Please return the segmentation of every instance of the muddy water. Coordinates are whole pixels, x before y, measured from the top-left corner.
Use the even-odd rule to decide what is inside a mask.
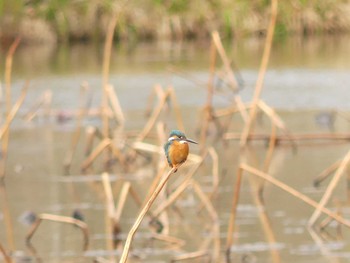
[[[90,262],[99,257],[113,260],[113,256],[119,257],[121,250],[110,250],[108,243],[109,237],[106,230],[106,207],[101,178],[102,166],[98,161],[88,175],[81,175],[80,166],[84,158],[85,136],[80,139],[69,176],[65,174],[62,163],[70,148],[72,136],[76,126],[75,120],[39,117],[28,123],[21,118],[47,88],[53,91],[53,108],[60,110],[62,116],[69,116],[69,112],[79,106],[79,87],[85,80],[88,84],[92,95],[91,106],[96,107],[100,103],[101,63],[101,47],[80,45],[71,47],[24,47],[19,50],[14,60],[13,96],[17,96],[24,80],[30,77],[31,86],[25,103],[11,128],[10,141],[6,171],[6,185],[1,190],[0,243],[20,262]],[[337,38],[291,39],[275,45],[266,79],[263,97],[266,102],[276,108],[290,131],[295,133],[316,132],[348,132],[350,123],[343,116],[348,116],[350,94],[347,90],[350,82],[350,62],[344,55],[350,52],[350,37]],[[231,262],[348,262],[350,258],[349,249],[349,230],[332,222],[323,233],[310,231],[306,226],[313,211],[311,207],[267,182],[263,194],[264,206],[257,197],[256,187],[263,182],[252,175],[245,174],[240,195],[234,244],[231,249]],[[206,99],[205,88],[208,64],[208,43],[189,43],[175,44],[164,43],[160,44],[141,44],[134,47],[116,46],[112,58],[110,82],[115,86],[126,116],[126,131],[140,130],[145,123],[144,110],[147,105],[147,99],[154,84],[173,85],[181,105],[187,131],[191,138],[197,139],[200,108]],[[182,253],[196,251],[208,246],[209,256],[187,262],[208,262],[213,249],[213,222],[206,209],[199,211],[200,201],[193,188],[189,187],[168,214],[170,235],[181,240],[185,245],[172,247],[167,243],[153,239],[146,217],[135,239],[131,256],[134,262],[167,262]],[[300,144],[295,150],[287,144],[279,146],[274,153],[269,171],[273,176],[315,200],[320,200],[330,179],[315,188],[312,182],[320,172],[345,155],[349,147],[349,143],[338,143]],[[238,159],[243,159],[254,167],[262,167],[266,150],[266,142],[254,142],[244,153],[240,153],[237,142],[231,140],[228,145],[214,138],[215,130],[211,129],[210,143],[218,152],[220,181],[217,196],[212,202],[218,214],[220,229],[220,240],[223,263],[227,228],[230,214]],[[131,170],[124,174],[118,165],[113,166],[111,173],[112,190],[117,201],[123,181],[128,180],[141,197],[145,196],[155,174],[159,156],[145,154],[139,157]],[[241,93],[244,100],[249,101],[257,74],[262,43],[254,38],[230,45],[229,54],[234,57],[244,81],[244,88]],[[25,244],[25,237],[30,228],[27,221],[29,213],[70,216],[78,210],[89,227],[90,245],[88,251],[82,251],[82,234],[79,228],[69,225],[45,221],[39,227],[32,240],[33,249],[29,249]],[[329,206],[349,219],[348,184],[344,175],[337,187]],[[129,198],[122,216],[120,238],[124,239],[137,214],[138,206]],[[194,177],[208,195],[212,190],[212,162],[209,158]],[[170,182],[169,189],[179,184],[194,163],[188,162]],[[231,93],[215,96],[215,105],[219,107],[230,105],[232,98]],[[332,127],[326,125],[331,109],[337,109],[343,113],[336,116]],[[263,117],[256,127],[257,131],[269,131],[269,122]],[[239,132],[242,124],[239,117],[234,117],[231,129]],[[100,126],[99,118],[88,118],[82,124]],[[175,124],[170,113],[163,119],[170,128]],[[194,146],[191,151],[198,154],[199,148]]]

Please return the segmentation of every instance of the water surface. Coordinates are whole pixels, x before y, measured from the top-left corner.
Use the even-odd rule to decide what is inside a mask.
[[[108,247],[106,229],[106,208],[101,175],[103,168],[99,159],[87,176],[81,174],[80,166],[84,158],[85,136],[80,139],[69,176],[63,170],[63,161],[71,146],[71,141],[76,125],[75,119],[59,120],[54,116],[47,118],[41,116],[28,123],[22,118],[38,97],[48,88],[53,94],[53,108],[61,111],[64,116],[79,107],[80,85],[85,82],[89,84],[92,96],[91,107],[98,107],[100,103],[102,46],[83,45],[50,47],[42,46],[21,47],[15,55],[13,73],[13,96],[17,97],[25,79],[30,79],[31,83],[27,98],[11,128],[10,141],[6,171],[6,186],[2,191],[2,203],[0,241],[8,251],[14,249],[16,257],[25,256],[34,262],[40,259],[44,262],[92,262],[95,257],[108,258],[121,253],[120,248],[112,252]],[[262,97],[270,106],[275,107],[291,133],[311,133],[347,132],[349,128],[348,120],[337,115],[332,127],[326,125],[320,126],[314,118],[321,112],[328,116],[329,110],[338,110],[346,117],[349,109],[350,62],[345,54],[350,52],[350,37],[344,36],[305,39],[293,38],[274,45]],[[266,183],[263,195],[265,207],[257,201],[256,187],[262,181],[246,173],[242,186],[237,216],[237,228],[231,254],[233,262],[347,262],[349,258],[349,230],[344,227],[339,230],[334,222],[322,234],[310,232],[306,225],[314,209],[270,184]],[[111,61],[110,83],[114,85],[126,117],[126,131],[140,131],[146,122],[144,113],[150,93],[155,84],[174,87],[183,114],[188,135],[197,140],[200,121],[200,110],[205,102],[209,63],[209,43],[146,43],[133,46],[115,45]],[[177,202],[175,208],[169,210],[170,235],[185,241],[185,245],[176,249],[171,249],[162,241],[150,241],[151,233],[146,218],[135,238],[131,256],[135,262],[169,262],[172,258],[185,252],[198,251],[206,241],[212,242],[212,220],[205,210],[198,212],[200,202],[193,189],[189,187]],[[344,157],[349,147],[348,143],[302,144],[296,150],[287,145],[280,145],[274,153],[269,171],[273,176],[315,200],[320,200],[330,179],[317,188],[313,187],[313,179],[331,164]],[[218,152],[220,181],[218,196],[212,201],[220,222],[220,238],[223,263],[226,236],[238,160],[243,159],[253,167],[261,167],[266,153],[266,142],[254,142],[245,153],[240,153],[237,142],[231,142],[226,146],[214,137],[216,130],[212,128],[209,142]],[[257,39],[248,39],[226,44],[229,56],[239,68],[244,84],[241,94],[244,101],[251,100],[259,66],[263,42]],[[145,154],[138,157],[135,167],[125,174],[117,164],[110,172],[115,201],[118,197],[123,183],[128,179],[141,197],[145,196],[156,172],[157,161],[163,156]],[[26,246],[24,240],[29,228],[23,219],[30,212],[71,216],[76,209],[80,211],[89,227],[91,243],[87,252],[82,252],[82,236],[80,230],[69,225],[43,221],[32,241],[37,255]],[[343,176],[328,207],[340,212],[345,217],[349,217],[347,179]],[[124,239],[138,212],[138,206],[129,198],[122,216],[120,237]],[[209,157],[194,177],[208,195],[212,189],[212,162]],[[214,106],[221,107],[231,105],[234,96],[223,87],[224,93],[215,97]],[[169,189],[183,179],[182,175],[194,165],[189,161],[170,182]],[[256,128],[259,133],[269,131],[270,126],[267,118],[261,118]],[[101,120],[95,116],[83,121],[83,126],[92,125],[101,127]],[[175,121],[172,114],[163,114],[162,119],[168,127],[175,127]],[[243,128],[239,116],[233,118],[231,130],[239,132]],[[8,231],[11,227],[13,234],[13,245]],[[199,153],[199,147],[191,147],[192,152]],[[149,139],[151,143],[158,144],[158,139]],[[207,262],[202,258],[195,262]]]

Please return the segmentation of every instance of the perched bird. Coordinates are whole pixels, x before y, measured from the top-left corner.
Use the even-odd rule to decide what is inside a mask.
[[[165,154],[169,165],[171,168],[176,167],[181,164],[185,162],[189,153],[189,148],[188,143],[190,143],[199,144],[191,139],[187,139],[184,133],[178,130],[172,130],[170,133],[168,140],[165,144],[164,147]],[[174,173],[178,170],[176,169],[175,169]]]

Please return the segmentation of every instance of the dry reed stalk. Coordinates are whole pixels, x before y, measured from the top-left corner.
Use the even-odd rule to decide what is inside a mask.
[[[199,164],[195,166],[190,170],[188,172],[185,176],[185,178],[181,184],[178,187],[177,186],[175,191],[173,191],[169,197],[161,203],[159,205],[156,209],[154,209],[153,215],[154,217],[158,217],[161,213],[173,203],[177,200],[177,199],[185,190],[191,182],[192,178],[194,174],[197,170],[199,168],[200,164]]]
[[[212,104],[214,89],[214,80],[215,76],[216,60],[217,55],[216,54],[216,48],[213,42],[215,40],[212,40],[210,46],[210,59],[209,72],[209,76],[207,86],[207,100],[206,104],[204,108],[204,118],[203,123],[201,128],[200,141],[200,146],[201,144],[203,148],[205,144],[205,143],[210,120],[212,119]]]
[[[161,146],[151,144],[138,141],[137,141],[132,144],[132,148],[136,150],[149,152],[154,153],[163,154],[163,150],[164,151]]]
[[[50,90],[45,90],[42,95],[35,101],[33,105],[24,116],[25,121],[29,122],[33,120],[36,115],[37,115],[39,110],[42,106],[46,106],[46,111],[45,116],[49,116],[50,114],[50,106],[52,98],[52,91]]]
[[[135,203],[138,207],[142,207],[144,205],[139,195],[132,186],[130,182],[124,182],[118,199],[118,203],[116,208],[114,218],[115,222],[119,224],[122,213],[123,212],[126,201],[127,195],[130,194],[133,199]],[[154,217],[150,210],[149,212],[151,219],[154,219]]]
[[[141,208],[146,204],[144,203],[143,203],[137,191],[131,186],[130,185],[129,192],[130,194],[134,200],[137,206]],[[152,212],[153,211],[148,211],[148,214],[151,220],[155,219],[156,218]],[[116,217],[120,222],[120,215],[118,219],[118,209],[116,213]],[[119,209],[119,205],[118,203],[118,207]],[[120,198],[119,201],[121,198],[120,196]],[[147,197],[146,200],[148,199]]]
[[[291,137],[288,135],[277,135],[276,138],[277,142],[286,141],[284,142],[303,141],[315,141],[320,140],[341,141],[346,141],[350,140],[350,134],[345,133],[343,134],[339,133],[339,134],[326,133],[322,134],[318,133],[319,134],[295,134]],[[270,136],[269,134],[260,134],[254,133],[256,134],[251,134],[248,136],[248,140],[261,140],[265,141],[269,140]],[[239,140],[240,138],[241,133],[227,133],[223,136],[225,140]]]
[[[213,245],[214,252],[212,258],[213,258],[213,262],[220,262],[220,231],[219,218],[215,209],[209,199],[205,194],[199,185],[192,178],[192,184],[193,188],[201,201],[204,203],[207,210],[213,222],[213,227],[214,235],[213,239],[214,247]]]
[[[284,131],[286,131],[286,128],[284,123],[280,117],[277,114],[274,109],[267,105],[263,100],[259,100],[258,102],[258,106],[271,120],[276,126]]]
[[[168,89],[169,91],[169,95],[174,109],[177,125],[178,128],[184,132],[185,132],[185,128],[183,120],[181,113],[180,106],[177,100],[176,94],[173,87],[169,87]]]
[[[113,219],[115,214],[115,207],[113,195],[110,181],[109,174],[105,172],[101,175],[104,189],[106,202],[107,212],[110,219]]]
[[[91,166],[93,162],[103,151],[106,147],[109,147],[115,156],[120,162],[123,166],[124,168],[126,167],[126,163],[124,158],[119,149],[114,146],[112,141],[108,138],[106,138],[102,140],[90,154],[83,162],[81,165],[81,169],[84,171]]]
[[[36,231],[43,220],[70,224],[77,226],[82,231],[84,240],[83,245],[83,250],[85,251],[88,249],[89,241],[88,227],[86,223],[80,220],[70,217],[56,215],[48,214],[43,213],[45,214],[40,214],[38,215],[36,220],[31,227],[25,238],[27,244],[30,244],[31,239]]]
[[[109,146],[113,154],[118,160],[125,170],[127,167],[127,163],[124,156],[120,151],[113,143],[112,140]]]
[[[320,215],[322,211],[322,210],[328,202],[331,196],[341,177],[345,171],[350,161],[350,151],[348,151],[348,152],[342,160],[334,175],[325,192],[323,196],[317,206],[314,212],[310,218],[308,222],[308,226],[313,226]]]
[[[154,233],[153,233],[151,238],[157,240],[158,240],[169,243],[172,247],[179,248],[185,245],[186,242],[184,240],[174,237],[167,235],[160,234]]]
[[[213,161],[212,171],[213,177],[212,181],[213,183],[213,189],[210,195],[210,199],[216,196],[217,192],[218,192],[219,182],[219,160],[218,155],[214,147],[209,147],[208,151]]]
[[[17,37],[11,45],[8,51],[6,56],[5,67],[5,74],[4,72],[5,78],[5,88],[6,108],[6,113],[7,115],[10,111],[12,102],[11,101],[11,77],[12,71],[13,57],[16,50],[20,42],[20,37]]]
[[[165,141],[167,141],[167,137],[165,131],[165,126],[164,122],[158,122],[157,125],[157,136],[159,145],[162,146]]]
[[[110,139],[106,138],[107,139],[102,140],[97,146],[83,162],[81,165],[81,169],[84,171],[89,167],[91,166],[93,162],[102,152],[105,148],[109,146],[112,142]]]
[[[142,201],[137,191],[131,186],[129,190],[130,194],[134,200],[137,205],[141,208],[143,203],[142,202]]]
[[[5,228],[7,243],[8,247],[10,251],[15,251],[14,233],[13,230],[14,230],[13,225],[13,221],[10,210],[9,203],[4,181],[0,181],[0,188],[2,211],[4,224]]]
[[[271,13],[269,25],[267,30],[267,34],[264,49],[259,71],[258,78],[256,84],[252,102],[252,108],[250,109],[248,121],[244,127],[241,138],[240,143],[241,148],[246,145],[249,136],[251,132],[252,126],[254,125],[256,117],[258,105],[263,86],[264,79],[267,69],[271,50],[276,21],[278,10],[278,0],[271,0]]]
[[[294,138],[287,129],[283,121],[282,120],[275,111],[274,109],[267,105],[264,101],[260,100],[259,101],[258,106],[270,119],[271,123],[272,123],[277,127],[283,131],[287,137],[290,137],[292,142],[296,147]]]
[[[6,117],[5,124],[6,122],[10,123],[9,119],[13,119],[11,118],[11,114],[14,107],[12,107],[11,88],[11,79],[12,71],[13,57],[16,50],[20,42],[20,37],[17,37],[11,45],[7,53],[5,63],[5,74],[4,72],[5,78],[5,113]],[[5,169],[8,149],[9,139],[9,133],[8,129],[2,129],[0,138],[2,141],[2,156],[0,164],[0,179],[3,180],[5,176]],[[25,85],[27,86],[27,82]]]
[[[165,94],[165,92],[162,87],[158,84],[152,88],[152,89],[147,101],[147,104],[145,112],[145,116],[150,116],[155,98],[157,95],[158,99],[161,99]]]
[[[192,252],[183,254],[175,257],[171,259],[171,262],[174,262],[186,260],[200,258],[204,257],[209,256],[209,255],[208,251],[195,251],[197,252]]]
[[[342,160],[339,160],[337,161],[328,167],[324,170],[314,179],[314,183],[313,183],[315,187],[318,187],[321,182],[323,181],[335,171],[337,170],[340,165]]]
[[[231,85],[230,87],[231,87],[233,91],[237,91],[238,85],[230,64],[230,62],[228,58],[224,48],[221,41],[218,31],[214,31],[213,33],[212,31],[212,39],[214,43],[222,61],[224,65],[225,70],[228,77],[228,79]]]
[[[265,157],[263,167],[263,171],[268,172],[271,162],[272,158],[276,145],[276,127],[274,123],[271,123],[271,134],[269,142],[269,146]]]
[[[235,227],[234,229],[237,212],[237,208],[239,200],[240,194],[241,185],[243,170],[240,166],[237,171],[237,175],[234,187],[232,203],[227,233],[226,242],[226,262],[229,263],[231,262],[230,259],[231,248],[233,244],[233,236],[235,229]]]
[[[160,221],[162,225],[161,233],[165,235],[169,235],[170,231],[170,227],[169,218],[167,211],[165,211],[160,215],[158,220],[155,220],[155,219],[152,212],[152,218],[153,216],[152,222]],[[165,124],[162,122],[158,122],[156,126],[157,130],[158,143],[162,146],[165,141],[167,141],[167,138],[165,132]],[[158,164],[157,169],[158,167],[158,172],[162,171],[163,174],[167,166],[166,162],[164,160],[164,155],[162,155],[161,158],[158,158]],[[158,203],[161,203],[165,201],[167,197],[167,193],[170,191],[167,188],[167,183],[163,190],[158,197]]]
[[[216,151],[213,147],[209,147],[208,152],[210,155],[212,159],[213,163],[212,167],[213,179],[213,189],[209,196],[210,201],[211,200],[216,197],[217,193],[218,193],[219,181],[219,160],[218,155]],[[206,157],[206,151],[204,155],[202,155],[202,163],[203,161]],[[201,205],[198,210],[199,212],[202,210],[203,206]]]
[[[81,132],[82,122],[85,115],[87,111],[87,103],[86,99],[83,99],[84,93],[90,88],[86,85],[84,83],[81,87],[80,92],[80,106],[79,113],[77,118],[75,131],[73,133],[71,140],[71,147],[67,154],[66,155],[63,164],[65,168],[66,173],[68,174],[70,169],[77,146],[80,138]]]
[[[92,262],[97,263],[113,263],[113,261],[108,260],[101,257],[94,258],[94,261]]]
[[[167,182],[170,177],[179,166],[177,167],[173,167],[160,182],[157,187],[148,200],[145,205],[140,212],[137,218],[129,232],[124,246],[123,252],[120,259],[119,263],[125,263],[127,260],[130,248],[133,238],[143,219],[146,214],[152,205],[156,198]]]
[[[104,48],[103,58],[102,77],[102,100],[101,104],[102,110],[103,134],[105,138],[109,138],[109,118],[107,114],[106,113],[108,106],[108,86],[109,78],[110,64],[112,49],[113,40],[115,29],[117,22],[118,18],[118,14],[116,13],[114,14],[113,14],[109,21],[107,28],[105,43]]]
[[[90,155],[93,147],[93,141],[95,136],[97,132],[97,131],[96,127],[90,126],[88,126],[85,130],[86,135],[85,152],[84,150],[85,156],[86,156]]]
[[[114,220],[115,211],[115,207],[113,195],[110,181],[109,176],[109,174],[105,172],[101,175],[102,179],[104,191],[105,192],[106,210],[106,232],[109,238],[107,238],[107,250],[111,252],[110,255],[110,260],[115,263],[115,257],[113,252],[114,248],[114,234],[113,230],[115,229],[115,225],[116,223]]]
[[[143,129],[138,136],[137,135],[136,141],[140,141],[144,140],[144,139],[150,131],[154,125],[165,104],[169,95],[170,91],[169,89],[165,91],[161,98],[159,98],[159,102],[157,106],[153,111],[146,124]]]
[[[24,86],[19,97],[9,112],[6,117],[5,123],[1,126],[0,131],[0,139],[3,139],[4,134],[9,130],[9,127],[11,123],[16,115],[19,109],[23,103],[26,96],[29,84],[29,81],[27,81]]]
[[[129,182],[124,182],[121,190],[119,195],[117,207],[114,213],[114,219],[117,224],[118,222],[119,224],[122,213],[122,212],[124,208],[127,196],[131,188],[131,183]]]
[[[236,106],[238,105],[233,105],[228,107],[220,109],[217,109],[215,113],[215,117],[219,118],[228,115],[236,114],[234,113],[240,112],[240,109]],[[251,104],[247,103],[243,105],[244,112],[252,107]]]
[[[329,245],[327,244],[325,244],[325,240],[327,240],[320,236],[319,232],[316,232],[316,230],[312,228],[308,228],[308,231],[314,242],[319,247],[320,253],[320,254],[329,258],[329,262],[333,262],[334,260],[334,253],[329,251]]]
[[[11,257],[7,254],[5,249],[4,248],[0,242],[0,251],[3,256],[3,258],[5,261],[5,263],[12,263],[12,261]]]
[[[227,57],[227,55],[223,46],[221,40],[219,33],[215,30],[212,34],[212,39],[214,43],[223,62],[226,73],[228,75],[229,81],[234,92],[236,92],[238,87],[238,85],[229,61]],[[244,122],[246,123],[248,119],[248,116],[245,110],[245,107],[239,95],[235,95],[234,98],[236,104],[238,108]]]
[[[153,180],[146,195],[142,204],[143,207],[147,201],[155,190],[158,185],[160,181],[163,176],[164,173],[168,166],[165,163],[162,168],[158,170],[157,174]]]
[[[291,187],[283,183],[266,173],[265,173],[243,163],[239,166],[244,170],[259,177],[264,179],[269,182],[281,189],[287,192],[297,198],[301,200],[305,203],[317,209],[321,212],[331,217],[338,222],[350,228],[350,221],[347,220],[328,209],[323,206],[321,206],[315,201],[303,194]]]
[[[281,258],[278,249],[275,249],[273,245],[276,244],[276,238],[274,233],[272,229],[271,222],[268,215],[266,211],[266,209],[260,209],[265,206],[263,198],[263,193],[262,195],[264,183],[256,185],[256,184],[252,177],[249,177],[250,180],[249,180],[251,187],[255,187],[254,191],[251,191],[254,201],[255,205],[258,209],[258,213],[259,219],[261,224],[267,241],[270,246],[270,250],[272,262],[279,263],[281,262]]]
[[[112,85],[107,85],[106,90],[107,88],[107,94],[112,107],[112,108],[116,121],[123,127],[125,122],[125,118],[117,95]]]

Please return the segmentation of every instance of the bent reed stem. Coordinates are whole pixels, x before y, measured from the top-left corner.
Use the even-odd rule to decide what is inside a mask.
[[[150,197],[145,205],[142,209],[133,225],[128,234],[121,257],[119,263],[125,263],[128,257],[129,252],[130,248],[133,238],[143,219],[146,214],[159,194],[170,177],[179,167],[180,165],[172,168],[165,177],[162,178],[162,179]]]

